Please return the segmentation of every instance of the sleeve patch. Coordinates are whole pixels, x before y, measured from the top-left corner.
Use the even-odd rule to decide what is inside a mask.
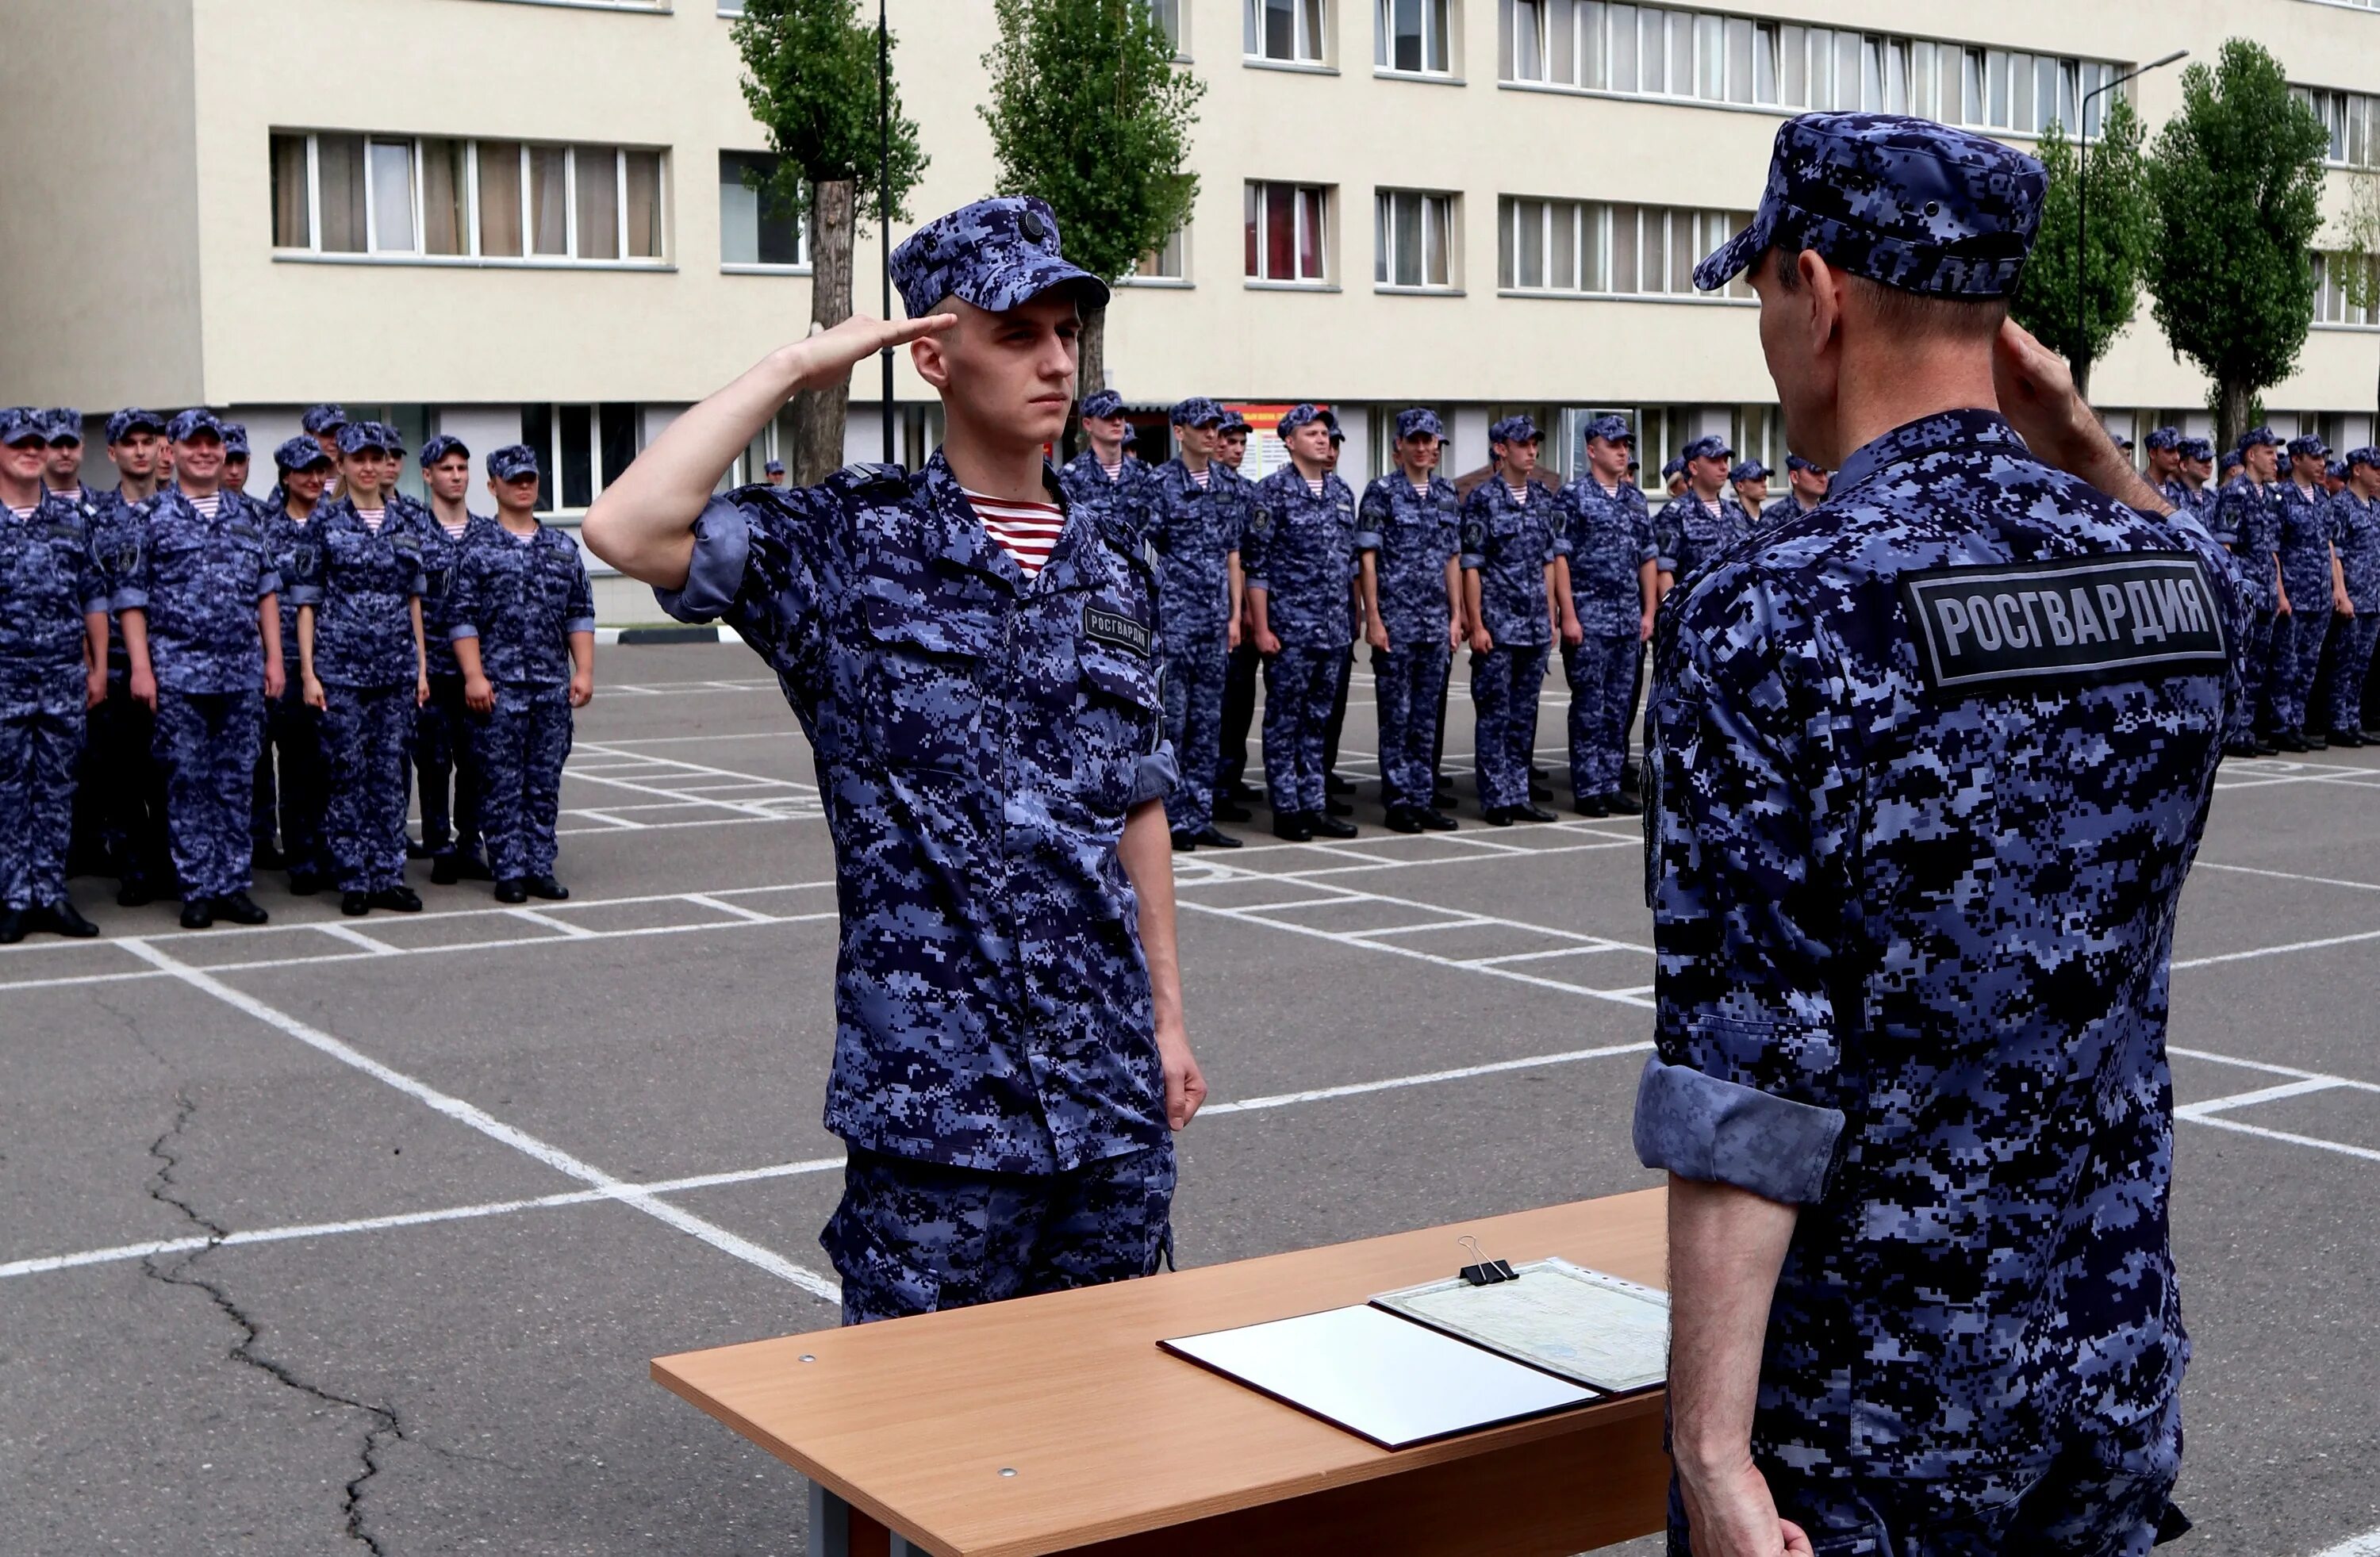
[[[1940,568],[1904,575],[1899,583],[1927,684],[1938,692],[1977,687],[2070,686],[2168,674],[2221,673],[2229,661],[2218,600],[2198,559],[2186,553],[2160,552],[2069,558],[2022,563]]]

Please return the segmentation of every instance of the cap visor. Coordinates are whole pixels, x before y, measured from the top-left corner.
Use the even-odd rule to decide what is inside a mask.
[[[1696,267],[1693,278],[1695,288],[1704,292],[1717,291],[1749,269],[1769,244],[1770,235],[1768,224],[1756,221],[1703,260]]]
[[[1096,309],[1107,307],[1111,292],[1104,282],[1062,259],[1040,255],[1029,260],[996,266],[972,284],[953,291],[963,301],[995,311],[1014,307],[1062,287],[1074,287],[1084,307]]]

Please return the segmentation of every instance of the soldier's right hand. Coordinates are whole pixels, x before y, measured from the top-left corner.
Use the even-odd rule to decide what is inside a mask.
[[[322,683],[312,673],[306,673],[300,694],[305,705],[319,711],[326,710],[327,699]]]
[[[945,313],[891,322],[857,313],[837,325],[783,348],[795,391],[830,387],[845,380],[852,367],[879,352],[953,327],[958,316]]]
[[[1475,653],[1483,654],[1491,653],[1495,646],[1492,635],[1483,625],[1475,629],[1470,636],[1470,646]]]
[[[1376,619],[1367,625],[1366,641],[1373,649],[1385,653],[1389,651],[1390,646],[1390,636],[1384,624]]]
[[[153,714],[157,708],[158,693],[152,669],[145,666],[135,666],[130,673],[128,684],[129,694],[133,700],[141,704]]]
[[[1268,628],[1261,628],[1257,630],[1257,646],[1261,655],[1270,657],[1278,655],[1281,647],[1281,639]]]
[[[467,677],[464,691],[464,697],[467,706],[473,712],[486,714],[492,710],[495,702],[492,682],[482,674]]]

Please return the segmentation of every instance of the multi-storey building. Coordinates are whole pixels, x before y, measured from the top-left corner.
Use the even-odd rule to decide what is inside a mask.
[[[809,280],[802,233],[761,209],[745,179],[767,149],[739,94],[730,0],[21,0],[0,83],[0,273],[7,276],[0,400],[229,406],[266,449],[317,398],[485,449],[523,438],[546,453],[549,499],[567,523],[675,412],[807,325]],[[1194,392],[1260,407],[1312,397],[1342,407],[1351,474],[1378,467],[1385,416],[1421,402],[1447,416],[1458,470],[1482,464],[1493,417],[1529,408],[1566,441],[1587,413],[1616,408],[1638,419],[1648,464],[1706,430],[1776,462],[1784,449],[1746,292],[1694,293],[1692,262],[1746,220],[1778,119],[1808,106],[1921,113],[2027,142],[2051,120],[2096,131],[2098,88],[2141,61],[2250,33],[2274,51],[2333,129],[2332,211],[2380,161],[2380,12],[2370,0],[1808,1],[1645,6],[1596,0],[1152,0],[1206,90],[1193,158],[1201,184],[1192,221],[1120,287],[1108,323],[1110,381],[1147,413]],[[932,163],[909,208],[920,219],[994,189],[996,176],[978,108],[994,26],[990,0],[891,0],[900,82]],[[2295,375],[2265,394],[2275,422],[2350,444],[2371,438],[2380,320],[2352,307],[2326,257],[2316,324]],[[2202,376],[2173,358],[2146,309],[2095,373],[2094,397],[2119,427],[2207,421]],[[903,361],[896,384],[898,458],[921,458],[939,426],[931,395]],[[872,364],[855,375],[850,451],[878,457],[880,394]],[[2129,86],[2152,129],[2179,105],[2178,69]],[[858,246],[859,306],[872,307],[880,249],[871,232]],[[604,596],[607,617],[652,614],[625,589]]]

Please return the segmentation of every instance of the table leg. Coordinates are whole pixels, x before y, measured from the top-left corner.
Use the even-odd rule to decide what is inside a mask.
[[[818,1482],[809,1483],[809,1557],[922,1557],[919,1550],[865,1513],[851,1507],[844,1500]]]

